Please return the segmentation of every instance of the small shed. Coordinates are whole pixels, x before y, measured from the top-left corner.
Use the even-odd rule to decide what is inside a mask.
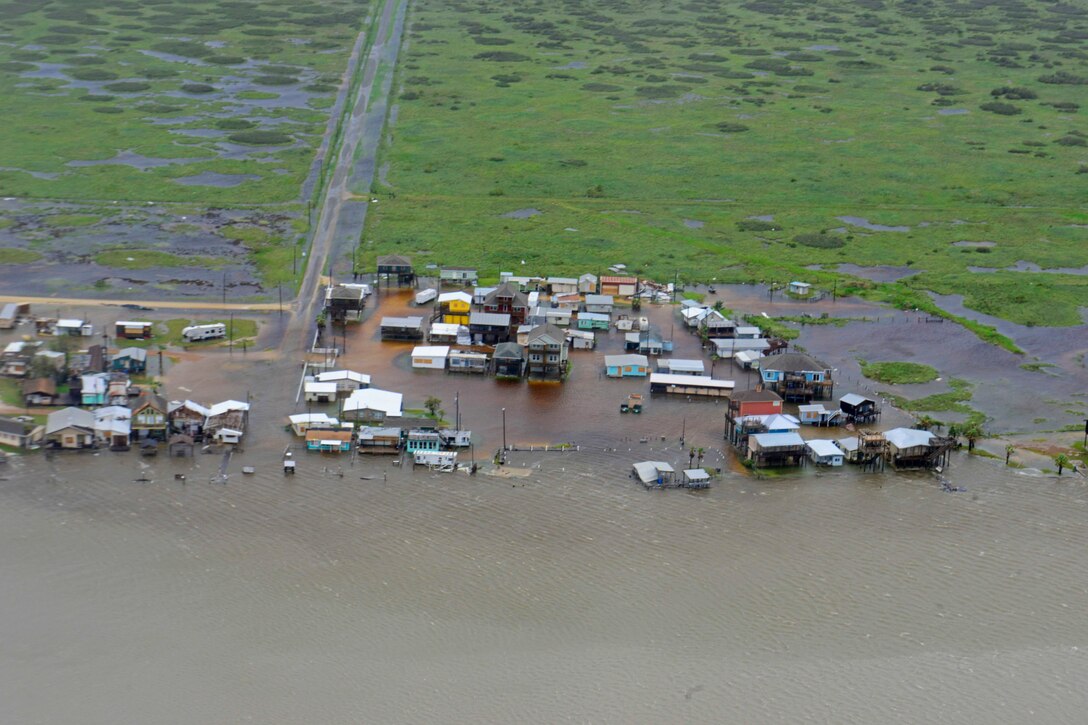
[[[848,393],[839,399],[840,410],[845,418],[853,422],[869,422],[879,416],[881,411],[874,399],[855,393]]]
[[[327,382],[307,381],[304,385],[304,398],[307,402],[328,403],[335,401],[338,396],[338,390],[336,382]]]
[[[672,482],[675,474],[675,470],[671,464],[661,461],[644,461],[633,464],[633,471],[635,476],[644,484],[648,486],[655,485],[664,485]]]
[[[809,283],[798,281],[793,281],[789,283],[788,288],[789,293],[799,296],[807,296],[811,293],[812,285]]]
[[[686,487],[695,489],[708,488],[710,484],[710,475],[704,468],[695,468],[693,469],[685,469],[683,472],[683,482]]]

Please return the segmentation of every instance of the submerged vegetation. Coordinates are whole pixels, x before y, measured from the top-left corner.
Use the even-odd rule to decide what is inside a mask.
[[[875,362],[861,361],[861,371],[864,376],[876,381],[891,384],[914,384],[930,382],[934,380],[939,376],[937,370],[925,364],[908,362]]]

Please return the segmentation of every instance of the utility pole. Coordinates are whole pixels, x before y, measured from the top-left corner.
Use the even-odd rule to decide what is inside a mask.
[[[279,314],[282,318],[283,313],[283,309],[282,305],[283,301],[282,294],[282,283],[278,284],[279,306]]]
[[[505,453],[507,449],[506,424],[506,409],[505,406],[502,410],[503,439],[503,459],[505,459]]]
[[[229,318],[229,346],[230,354],[233,355],[233,312],[231,312]]]

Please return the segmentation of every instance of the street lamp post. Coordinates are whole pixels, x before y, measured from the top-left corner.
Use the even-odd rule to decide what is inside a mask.
[[[503,437],[503,443],[504,459],[505,457],[505,452],[507,449],[506,424],[506,409],[502,407],[502,415]]]

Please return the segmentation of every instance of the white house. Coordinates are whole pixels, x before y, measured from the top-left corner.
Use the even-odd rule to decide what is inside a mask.
[[[800,296],[808,296],[811,292],[812,285],[809,283],[797,281],[791,281],[788,286],[788,291],[793,294]]]
[[[344,402],[342,410],[342,418],[350,419],[379,420],[402,417],[402,410],[403,394],[374,388],[368,388],[363,390],[356,391]]]
[[[818,465],[839,466],[843,466],[844,454],[843,450],[838,447],[834,441],[826,439],[813,439],[806,441],[806,450],[810,459]]]
[[[322,372],[315,376],[315,381],[323,383],[335,383],[337,387],[338,392],[342,394],[369,387],[371,382],[371,376],[353,371],[344,369],[346,370],[338,370]]]
[[[413,368],[445,370],[447,366],[447,361],[450,350],[450,346],[418,346],[413,349],[411,356]]]
[[[295,434],[299,436],[304,436],[308,430],[312,429],[333,430],[339,428],[340,424],[338,420],[323,413],[302,413],[289,416],[289,422]]]
[[[308,381],[304,383],[304,398],[307,402],[326,403],[336,401],[338,392],[337,383],[333,382],[326,382]]]

